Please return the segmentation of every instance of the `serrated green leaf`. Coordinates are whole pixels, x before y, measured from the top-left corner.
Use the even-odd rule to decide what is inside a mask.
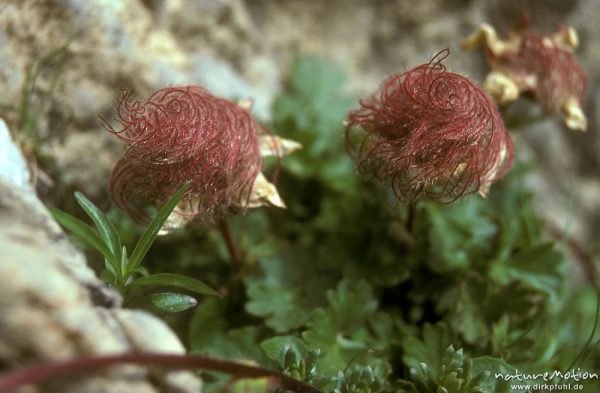
[[[189,309],[197,305],[198,303],[196,299],[188,295],[176,293],[159,293],[155,294],[148,295],[148,298],[153,305],[159,309],[170,313],[174,313],[184,311]]]
[[[206,284],[196,279],[183,275],[168,273],[161,273],[157,274],[153,274],[137,278],[130,283],[129,286],[171,286],[189,290],[201,294],[213,296],[220,296],[218,292],[217,292]]]
[[[180,201],[190,184],[186,183],[165,203],[143,233],[130,257],[128,269],[131,271],[138,267],[154,241],[163,224]]]
[[[244,278],[246,284],[249,301],[245,304],[245,309],[249,314],[264,318],[267,325],[272,328],[278,333],[283,333],[306,324],[310,318],[310,311],[316,306],[325,304],[324,293],[319,293],[318,288],[326,287],[332,281],[331,277],[323,275],[315,275],[306,254],[301,251],[297,253],[285,252],[274,257],[262,259],[257,267],[257,273]]]
[[[479,197],[468,197],[450,206],[441,206],[431,203],[424,204],[429,215],[430,226],[428,235],[430,243],[429,248],[430,256],[426,261],[434,272],[444,273],[463,270],[467,269],[490,250],[489,243],[498,230],[495,224],[483,213],[485,206]]]
[[[487,282],[472,278],[460,282],[455,287],[445,293],[440,302],[440,306],[448,307],[447,319],[450,325],[457,331],[461,333],[465,341],[469,343],[473,343],[482,338],[487,337],[489,333],[487,329],[486,316],[486,311],[489,305],[487,302],[488,289]]]
[[[514,373],[515,368],[502,359],[489,356],[483,356],[472,359],[472,373],[475,375],[481,375],[485,376],[481,384],[484,391],[494,393],[507,393],[511,391],[509,384],[500,377],[497,377],[496,374],[500,374],[505,375]]]
[[[528,287],[539,291],[548,295],[553,302],[557,300],[560,294],[559,292],[562,285],[564,276],[562,263],[563,259],[562,254],[556,250],[552,244],[546,243],[533,248],[529,250],[524,250],[506,260],[495,262],[492,266],[490,272],[490,276],[496,281],[503,284],[511,280],[517,280]]]
[[[359,361],[355,358],[361,354],[366,355],[372,348],[366,337],[371,337],[367,329],[368,322],[375,314],[377,303],[374,299],[370,285],[363,281],[355,283],[348,280],[342,280],[335,291],[329,291],[327,296],[330,304],[329,308],[319,308],[314,311],[308,329],[304,331],[302,336],[310,350],[321,350],[322,355],[318,361],[318,365],[324,375],[334,376],[338,371],[343,369],[351,362],[363,363],[364,359]],[[374,358],[368,361],[376,361]]]
[[[77,218],[69,214],[54,208],[49,208],[50,212],[57,221],[69,231],[83,240],[102,254],[104,257],[110,264],[114,270],[116,266],[116,260],[115,256],[103,241],[90,226]]]
[[[438,323],[434,325],[424,324],[422,338],[411,336],[407,336],[400,342],[404,352],[403,361],[406,366],[417,370],[421,370],[421,364],[426,364],[432,374],[434,379],[438,379],[437,370],[442,366],[442,359],[447,349],[453,342],[447,325],[443,323]]]
[[[120,263],[121,257],[122,245],[119,236],[114,227],[106,217],[102,211],[80,192],[75,192],[75,197],[78,203],[81,207],[92,220],[98,229],[100,236],[111,252],[115,257],[116,267]]]

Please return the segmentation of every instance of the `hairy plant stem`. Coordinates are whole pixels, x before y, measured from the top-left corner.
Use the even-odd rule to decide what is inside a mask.
[[[83,357],[39,366],[16,371],[0,375],[0,392],[8,393],[22,386],[40,383],[50,379],[56,380],[60,376],[65,375],[78,374],[89,370],[105,368],[119,364],[133,364],[145,366],[159,366],[176,369],[186,369],[190,370],[203,369],[220,372],[232,375],[237,378],[271,378],[282,388],[299,393],[321,393],[315,387],[285,375],[262,367],[250,365],[234,361],[204,356],[149,353],[131,354],[131,353],[92,357]]]
[[[231,232],[230,227],[225,217],[218,224],[219,230],[224,240],[229,254],[230,260],[231,265],[235,272],[236,276],[240,274],[242,265],[240,255],[239,253]]]

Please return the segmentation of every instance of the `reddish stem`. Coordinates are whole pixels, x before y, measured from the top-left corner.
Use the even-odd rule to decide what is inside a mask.
[[[310,385],[285,375],[262,367],[250,365],[238,362],[204,356],[148,353],[138,354],[127,353],[123,354],[92,357],[83,357],[24,369],[0,375],[0,392],[7,393],[25,385],[40,383],[49,379],[54,379],[62,375],[75,374],[94,369],[99,369],[125,363],[147,366],[160,366],[169,368],[194,370],[199,369],[205,369],[230,374],[238,378],[272,378],[283,388],[299,393],[322,393],[317,389]]]
[[[226,244],[230,258],[231,264],[237,275],[241,270],[241,260],[235,242],[231,233],[230,227],[225,218],[219,222],[218,227],[221,234]]]
[[[565,231],[554,224],[547,222],[546,227],[550,235],[558,241],[564,241],[565,245],[570,249],[573,254],[580,262],[580,264],[585,273],[588,280],[595,288],[600,288],[600,273],[592,255],[590,255],[584,246],[575,239],[565,234]]]

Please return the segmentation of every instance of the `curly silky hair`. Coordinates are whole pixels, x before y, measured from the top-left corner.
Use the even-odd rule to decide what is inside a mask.
[[[438,53],[429,62],[388,78],[382,85],[378,92],[369,98],[360,101],[360,108],[350,112],[347,117],[346,140],[348,148],[356,160],[360,171],[371,173],[392,187],[397,196],[402,200],[412,200],[422,196],[440,202],[451,202],[467,194],[475,192],[485,195],[491,183],[502,177],[511,166],[513,155],[513,146],[497,108],[481,89],[466,77],[447,71],[442,62],[450,54],[447,49]]]
[[[126,149],[124,155],[113,170],[110,186],[112,198],[116,204],[138,222],[148,222],[147,206],[160,206],[186,182],[190,184],[183,200],[187,205],[185,212],[201,222],[211,222],[220,217],[234,201],[247,200],[255,179],[260,172],[262,163],[258,139],[261,128],[253,119],[250,113],[235,103],[215,96],[198,86],[165,87],[150,96],[146,101],[132,100],[130,92],[124,90],[117,104],[117,119],[122,129],[116,130],[105,122],[107,129],[126,143]]]

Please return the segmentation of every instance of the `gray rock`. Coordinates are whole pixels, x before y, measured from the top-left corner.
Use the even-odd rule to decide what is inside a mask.
[[[7,182],[25,191],[32,192],[33,190],[30,183],[31,179],[27,164],[20,150],[13,141],[10,133],[4,120],[0,117],[0,178],[4,179]]]

